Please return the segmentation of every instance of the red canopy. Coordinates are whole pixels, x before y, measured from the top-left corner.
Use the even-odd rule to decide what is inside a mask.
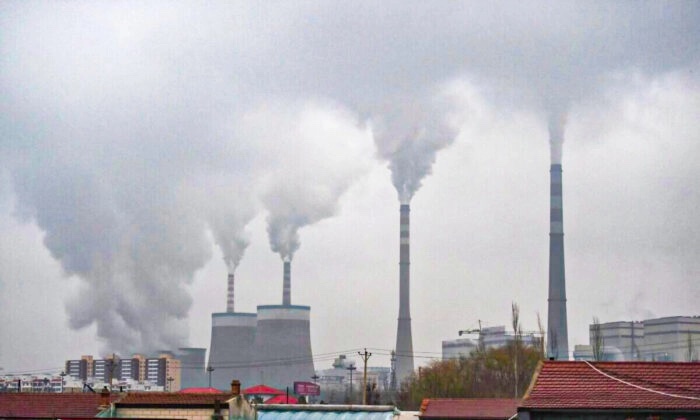
[[[280,395],[284,395],[285,392],[265,385],[259,384],[241,391],[245,395],[273,395],[271,396]]]
[[[263,402],[266,404],[297,404],[298,402],[297,398],[296,398],[292,396],[287,397],[286,395],[277,395]]]
[[[211,393],[209,394],[218,393],[224,393],[224,392],[218,389],[207,387],[194,387],[190,388],[186,388],[179,391],[181,393],[186,393],[190,394],[199,393]]]

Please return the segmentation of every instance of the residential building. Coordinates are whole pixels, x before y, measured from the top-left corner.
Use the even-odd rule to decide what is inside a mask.
[[[538,367],[529,389],[518,409],[518,420],[568,420],[575,419],[602,420],[695,419],[700,418],[700,362],[625,362],[543,361]]]

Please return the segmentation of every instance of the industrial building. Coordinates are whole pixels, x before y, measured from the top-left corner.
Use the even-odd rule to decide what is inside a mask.
[[[233,273],[228,275],[227,312],[212,314],[212,325],[211,344],[207,371],[211,382],[211,386],[218,389],[228,389],[232,380],[236,379],[245,385],[264,384],[280,388],[292,387],[294,381],[307,381],[314,375],[314,371],[310,333],[310,306],[291,305],[291,262],[286,259],[283,263],[283,284],[282,305],[259,305],[256,313],[241,313],[235,312],[233,287],[234,283]]]
[[[700,316],[673,316],[637,321],[623,321],[595,324],[589,325],[589,345],[576,345],[574,353],[574,360],[591,360],[595,359],[593,349],[596,344],[596,335],[600,335],[601,355],[603,360],[610,361],[674,361],[683,362],[700,360]]]
[[[442,358],[443,360],[467,357],[482,344],[484,349],[496,348],[503,347],[515,339],[515,333],[506,331],[506,326],[495,326],[493,327],[484,327],[478,330],[471,331],[464,337],[452,340],[446,340],[442,341]],[[522,344],[536,346],[541,342],[541,334],[532,332],[522,333],[521,338]]]

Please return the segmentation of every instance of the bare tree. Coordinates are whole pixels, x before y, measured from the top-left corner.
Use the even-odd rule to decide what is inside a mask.
[[[545,331],[541,319],[540,314],[541,313],[537,312],[537,322],[539,337],[537,344],[538,349],[540,356],[540,360],[544,360],[546,355],[545,352]]]
[[[590,339],[592,347],[593,357],[595,361],[599,361],[603,360],[604,346],[604,339],[601,330],[600,322],[597,317],[593,317],[593,323],[590,327]]]

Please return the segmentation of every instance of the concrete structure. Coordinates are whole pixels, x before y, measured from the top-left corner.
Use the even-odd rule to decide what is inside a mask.
[[[179,348],[176,354],[181,363],[181,389],[188,388],[202,387],[206,385],[207,381],[205,369],[206,355],[206,348]],[[124,376],[124,367],[122,364],[122,376]]]
[[[232,380],[236,379],[245,384],[252,384],[251,369],[256,331],[257,317],[255,313],[224,313],[212,313],[212,324],[211,341],[208,366],[214,369],[211,373],[211,386],[218,389],[228,389]]]
[[[401,204],[400,209],[400,256],[399,267],[400,271],[399,276],[399,312],[395,353],[396,361],[396,373],[397,387],[414,372],[414,366],[410,309],[410,206],[407,204]]]
[[[310,307],[294,305],[263,305],[257,307],[257,323],[255,335],[254,358],[251,375],[254,383],[263,383],[278,388],[292,387],[294,381],[308,381],[314,374],[314,370],[310,336]]]
[[[616,360],[635,361],[639,360],[652,361],[695,361],[700,360],[700,316],[674,316],[638,321],[620,321],[598,324],[603,346],[603,360]],[[577,345],[574,354],[575,360],[594,360],[592,347],[596,340],[595,327],[592,323],[589,327],[589,345]]]
[[[228,274],[227,293],[227,303],[226,312],[231,313],[235,312],[234,307],[234,276],[233,272]]]
[[[291,265],[290,261],[285,260],[283,266],[283,305],[291,305]]]
[[[548,357],[558,360],[568,360],[569,355],[566,301],[563,216],[562,171],[561,164],[552,164],[550,171],[550,236],[549,259],[549,287],[548,310],[547,343],[547,351]]]
[[[506,326],[496,326],[492,327],[485,327],[472,333],[467,337],[451,340],[442,341],[442,356],[443,360],[470,356],[471,352],[476,350],[481,342],[485,349],[503,347],[515,339],[515,333],[506,331]],[[526,345],[535,346],[539,345],[541,338],[539,333],[528,332],[521,335],[522,344]]]

